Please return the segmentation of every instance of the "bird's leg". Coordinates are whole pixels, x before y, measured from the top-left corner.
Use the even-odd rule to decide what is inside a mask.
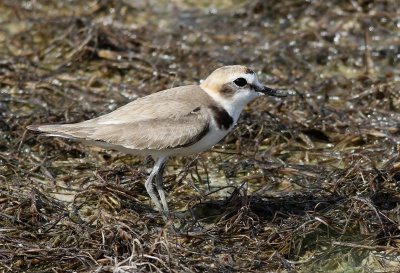
[[[160,157],[155,160],[155,163],[153,169],[148,179],[146,180],[145,185],[147,191],[150,197],[156,205],[157,209],[163,216],[164,220],[168,220],[170,216],[169,215],[168,206],[166,201],[165,194],[163,188],[163,183],[162,181],[163,173],[168,157]],[[154,190],[153,181],[155,177],[156,183],[156,187],[160,197],[162,204],[162,206]]]
[[[159,158],[156,162],[150,175],[148,178],[145,183],[145,187],[150,197],[155,204],[157,208],[158,211],[162,213],[163,211],[163,209],[155,193],[153,183],[152,183],[154,178],[159,171],[160,167],[160,164],[157,164],[159,160]]]
[[[158,172],[155,178],[156,183],[156,187],[161,200],[161,201],[164,211],[168,216],[169,218],[169,212],[168,205],[166,199],[164,190],[163,185],[163,174],[166,164],[167,159],[163,159]]]

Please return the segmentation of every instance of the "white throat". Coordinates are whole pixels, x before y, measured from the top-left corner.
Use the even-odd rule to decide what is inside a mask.
[[[251,101],[257,97],[259,96],[254,92],[254,96],[242,96],[240,97],[236,96],[229,98],[224,98],[220,96],[214,92],[205,87],[199,86],[219,104],[226,110],[233,119],[235,125],[244,107]]]

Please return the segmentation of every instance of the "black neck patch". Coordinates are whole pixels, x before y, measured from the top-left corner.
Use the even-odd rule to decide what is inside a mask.
[[[229,114],[224,108],[213,105],[208,106],[211,110],[212,111],[214,120],[218,128],[222,130],[223,129],[227,130],[228,129],[232,126],[233,122],[233,119]]]

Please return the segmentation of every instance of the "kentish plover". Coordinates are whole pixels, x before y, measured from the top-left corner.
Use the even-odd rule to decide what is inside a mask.
[[[72,124],[50,125],[30,125],[27,129],[43,132],[50,136],[56,136],[74,139],[82,142],[135,155],[151,155],[155,161],[153,169],[145,184],[148,194],[164,217],[169,217],[168,207],[163,188],[163,172],[167,161],[170,156],[179,156],[199,153],[211,147],[221,140],[235,125],[243,108],[252,100],[266,94],[281,97],[286,95],[283,93],[260,84],[255,73],[245,66],[235,65],[221,67],[213,72],[199,85],[192,85],[173,88],[162,91],[140,98],[125,105],[112,112],[87,121]],[[156,195],[153,184],[154,179],[159,198]]]

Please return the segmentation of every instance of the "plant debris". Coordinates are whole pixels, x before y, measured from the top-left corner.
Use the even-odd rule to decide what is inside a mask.
[[[400,268],[400,54],[400,15],[398,3],[390,0],[330,1],[243,1],[234,4],[230,1],[160,1],[150,4],[146,1],[5,1],[0,4],[0,272],[351,272],[397,272]],[[216,68],[227,64],[244,64],[257,71],[261,82],[273,88],[285,90],[291,95],[283,99],[268,97],[256,100],[246,108],[233,132],[213,148],[199,155],[169,160],[164,180],[169,203],[180,219],[165,223],[149,202],[144,185],[152,161],[87,146],[69,140],[39,136],[25,130],[31,124],[79,122],[109,112],[132,100],[170,87],[196,83]],[[174,232],[170,227],[179,223],[179,230]]]

